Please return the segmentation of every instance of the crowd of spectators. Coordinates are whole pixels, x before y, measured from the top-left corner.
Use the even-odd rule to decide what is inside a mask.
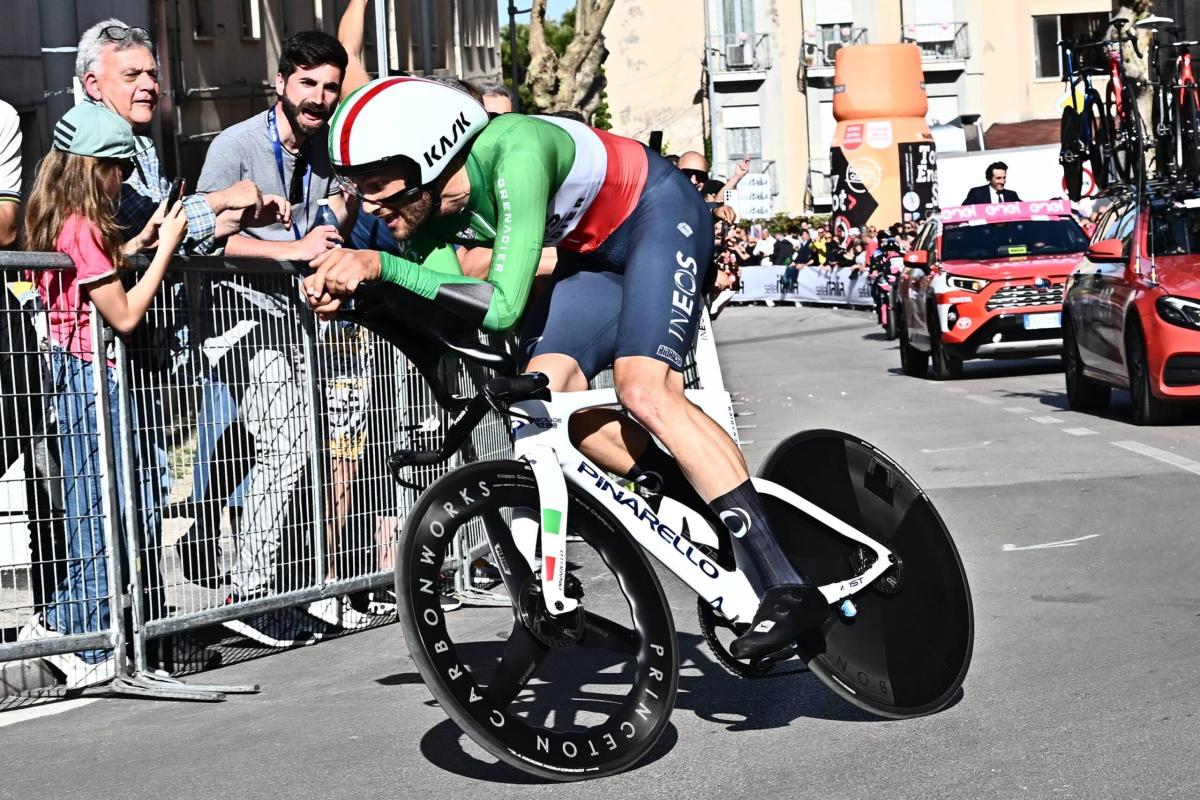
[[[910,250],[919,224],[910,221],[894,224],[886,228],[871,226],[838,231],[828,217],[796,217],[783,223],[776,221],[743,221],[734,225],[718,220],[715,226],[716,264],[721,274],[720,285],[728,291],[724,294],[718,292],[713,303],[713,317],[722,310],[739,284],[741,268],[748,266],[784,266],[781,291],[795,291],[801,270],[814,269],[826,274],[836,269],[849,268],[857,278],[857,270],[869,270],[875,255],[885,243],[893,243],[900,252]]]

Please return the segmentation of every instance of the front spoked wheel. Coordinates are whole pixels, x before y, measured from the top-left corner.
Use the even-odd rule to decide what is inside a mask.
[[[634,765],[654,744],[667,725],[678,684],[678,651],[674,627],[661,586],[638,546],[607,513],[572,486],[564,534],[577,534],[583,541],[569,543],[568,564],[547,564],[547,569],[564,570],[564,593],[580,603],[575,611],[555,617],[547,612],[538,575],[518,549],[516,540],[537,535],[538,492],[530,467],[518,461],[489,461],[462,466],[427,489],[407,517],[397,556],[397,598],[406,641],[423,679],[447,714],[476,742],[503,761],[527,773],[565,782],[617,773]],[[440,607],[436,579],[458,535],[467,561],[482,557],[495,566],[496,594],[508,596],[511,606],[461,609],[447,615]]]
[[[973,648],[973,609],[964,568],[948,529],[927,496],[895,462],[860,438],[834,431],[818,430],[799,433],[785,440],[770,454],[758,474],[788,489],[889,548],[896,562],[873,583],[852,596],[857,612],[853,618],[838,614],[826,628],[801,640],[798,647],[812,672],[841,697],[870,713],[889,718],[908,718],[938,711],[954,700],[966,676]],[[821,585],[843,581],[864,572],[874,562],[874,551],[834,532],[792,505],[761,490],[776,534],[793,564]]]

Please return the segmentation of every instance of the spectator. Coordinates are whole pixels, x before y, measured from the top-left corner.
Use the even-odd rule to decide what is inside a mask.
[[[210,146],[197,188],[203,193],[239,177],[282,189],[291,208],[291,226],[279,223],[253,227],[227,239],[225,253],[231,256],[255,256],[303,262],[342,242],[338,227],[314,224],[320,201],[326,200],[343,226],[348,215],[328,161],[327,122],[334,109],[348,62],[346,51],[336,39],[322,32],[308,31],[294,35],[282,45],[275,85],[277,100],[271,108],[223,131]],[[238,323],[209,341],[221,340],[220,355],[210,359],[213,381],[230,387],[242,426],[254,445],[254,457],[231,582],[230,603],[261,597],[273,590],[281,534],[292,496],[307,467],[308,401],[299,376],[304,366],[266,330],[298,315],[296,291],[278,289],[279,282],[241,278],[218,282],[213,290],[242,298],[236,307],[255,309],[243,320],[221,319],[225,324]],[[286,615],[259,614],[226,626],[267,646],[289,646],[307,638],[307,633],[285,622]],[[342,597],[337,605],[351,615]]]
[[[755,245],[752,254],[759,259],[758,264],[768,265],[771,263],[771,259],[777,239],[768,227],[764,225],[762,229],[762,233],[761,237]]]
[[[824,265],[826,261],[826,252],[830,237],[828,227],[822,227],[813,241],[812,246],[814,257],[813,261],[814,265]]]
[[[1006,188],[1007,174],[1007,165],[1003,162],[993,162],[985,169],[986,185],[970,188],[962,205],[1008,202],[1018,202],[1020,199],[1016,192]]]
[[[491,117],[513,112],[514,108],[514,95],[504,84],[491,82],[479,86],[479,92],[485,109]]]
[[[53,418],[47,399],[49,394],[38,335],[32,319],[41,303],[35,292],[21,288],[15,283],[0,284],[0,457],[0,474],[21,459],[26,479],[24,483],[33,578],[31,582],[34,609],[42,608],[64,572],[57,563],[64,539],[60,464],[57,445],[52,437]],[[18,232],[22,182],[21,133],[18,114],[11,106],[0,100],[0,251],[14,245]],[[16,276],[11,272],[3,276],[6,280]]]
[[[149,267],[127,293],[116,272],[124,261],[121,231],[113,210],[142,146],[126,120],[98,104],[84,103],[68,111],[54,128],[53,148],[37,169],[27,214],[27,244],[30,250],[64,252],[76,264],[72,270],[38,272],[38,290],[49,311],[49,325],[59,437],[63,452],[63,484],[67,518],[67,576],[44,611],[19,631],[19,641],[104,630],[111,625],[108,596],[121,588],[108,586],[106,540],[103,525],[101,474],[107,470],[101,460],[95,393],[94,349],[89,321],[89,302],[119,334],[129,334],[140,323],[155,296],[171,256],[188,232],[188,219],[181,204],[154,212],[156,251]],[[122,451],[115,448],[117,495],[123,507],[127,493],[135,500],[148,550],[158,546],[163,463],[136,444],[138,487],[123,487]],[[107,681],[115,675],[114,659],[110,651],[92,650],[45,659],[64,674],[69,689]],[[107,390],[113,429],[121,427],[115,374],[108,371]],[[136,397],[131,409],[133,426],[137,430],[141,413]],[[125,541],[115,530],[116,542]]]
[[[22,173],[21,155],[22,139],[19,116],[14,108],[4,101],[0,101],[0,249],[10,248],[15,243],[18,231]]]
[[[80,38],[76,62],[76,75],[90,101],[104,105],[127,121],[136,133],[146,131],[153,121],[159,99],[158,64],[153,52],[149,34],[145,29],[129,26],[118,19],[110,18],[91,26]],[[212,189],[205,196],[193,195],[184,198],[184,209],[188,219],[188,230],[184,246],[198,252],[212,252],[215,237],[226,236],[255,221],[279,217],[280,209],[261,193],[251,180],[238,180]],[[127,242],[126,253],[153,246],[157,219],[153,216],[164,198],[167,183],[160,173],[160,163],[152,143],[148,139],[143,141],[136,156],[136,168],[123,183],[117,211],[117,221]]]

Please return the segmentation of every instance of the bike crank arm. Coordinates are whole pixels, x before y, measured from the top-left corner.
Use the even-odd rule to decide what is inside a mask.
[[[894,556],[887,547],[809,501],[780,485],[766,479],[754,477],[752,482],[759,493],[771,496],[788,503],[842,536],[869,547],[877,555],[873,565],[862,574],[841,582],[819,586],[820,590],[831,604],[847,599],[869,585],[884,574],[894,564]]]
[[[576,609],[578,602],[565,595],[565,582],[567,570],[566,551],[568,496],[565,478],[554,450],[544,446],[534,446],[529,448],[524,457],[532,468],[538,489],[541,519],[541,538],[542,568],[540,576],[542,595],[547,609],[553,617],[569,613]]]

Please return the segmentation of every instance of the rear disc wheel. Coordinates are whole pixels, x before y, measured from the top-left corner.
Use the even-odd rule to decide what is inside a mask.
[[[803,637],[797,646],[810,669],[837,694],[862,709],[886,718],[906,718],[935,712],[954,700],[965,678],[973,650],[973,611],[970,591],[960,557],[947,528],[928,497],[896,463],[864,440],[841,432],[818,430],[797,433],[774,449],[759,471],[760,476],[787,488],[886,546],[898,561],[873,584],[852,597],[858,613],[851,618],[836,614],[823,631]],[[863,553],[860,544],[836,533],[759,486],[781,546],[797,569],[821,585],[844,580],[873,560],[875,552]]]

